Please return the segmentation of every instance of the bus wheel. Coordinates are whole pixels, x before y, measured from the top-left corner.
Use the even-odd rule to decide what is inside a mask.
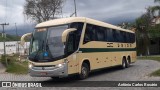
[[[128,57],[127,62],[126,68],[127,66],[127,69],[130,65],[131,64],[130,57]]]
[[[126,67],[127,69],[130,65],[129,60],[126,60]]]
[[[88,64],[84,63],[83,62],[81,69],[81,73],[79,75],[79,79],[81,79],[82,80],[87,78],[89,74],[89,68]]]
[[[125,58],[123,58],[122,63],[122,69],[125,69],[127,65],[127,62]]]

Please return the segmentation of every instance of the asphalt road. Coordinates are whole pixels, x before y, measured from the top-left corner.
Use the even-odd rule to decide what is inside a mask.
[[[160,63],[156,61],[148,60],[139,60],[136,63],[132,64],[129,68],[123,69],[121,69],[118,67],[107,69],[106,69],[91,73],[89,77],[90,78],[88,78],[82,81],[160,81],[160,77],[150,77],[149,74],[156,70],[158,70],[160,67]],[[53,84],[57,84],[57,80],[56,80],[49,78],[45,78],[31,77],[28,75],[16,75],[5,73],[1,73],[0,76],[0,81],[34,81],[45,82],[49,84],[51,83]],[[98,90],[102,89],[119,90],[128,90],[127,88],[112,88],[106,87],[96,88],[98,87],[92,88],[81,88],[83,87],[71,88],[72,87],[64,88],[57,87],[53,88],[46,88],[45,90],[51,89],[62,90],[60,89],[73,90],[79,89],[90,90]],[[78,78],[72,77],[68,77],[70,78],[66,78],[58,80],[59,81],[64,81],[64,83],[60,83],[60,84],[64,84],[69,85],[74,82],[75,83],[80,81],[76,79]],[[160,88],[130,88],[129,90],[160,90]],[[39,89],[42,90],[44,90],[44,88]],[[32,88],[31,90],[36,90]]]

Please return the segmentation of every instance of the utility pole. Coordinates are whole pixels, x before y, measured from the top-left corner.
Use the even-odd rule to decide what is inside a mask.
[[[3,32],[3,37],[4,49],[4,55],[6,62],[7,66],[8,65],[6,57],[6,53],[5,42],[6,37],[5,34],[4,26],[6,26],[10,24],[8,23],[9,24],[4,23],[2,24],[0,24],[2,26],[3,30],[2,34]]]
[[[76,1],[74,0],[75,12],[75,17],[77,17],[77,10]]]
[[[16,51],[19,55],[19,44],[17,39],[17,44],[18,46],[16,50]],[[17,26],[15,22],[16,31],[16,35],[18,39],[18,37]]]
[[[4,55],[6,55],[5,44],[5,37],[6,39],[4,27],[5,26],[10,24],[2,23],[4,24],[0,24],[2,27],[3,28],[3,32],[1,33],[3,33],[3,37],[4,49]]]
[[[77,16],[77,9],[76,0],[74,0],[74,13],[73,12],[70,16],[71,18],[74,14],[75,16],[76,18]]]

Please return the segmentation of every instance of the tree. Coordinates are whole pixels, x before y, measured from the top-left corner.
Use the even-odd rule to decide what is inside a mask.
[[[159,38],[160,36],[160,24],[156,24],[153,26],[149,27],[150,32],[149,30],[149,32],[151,37],[154,38]],[[159,5],[153,6],[148,8],[150,9],[152,14],[152,18],[158,17],[159,19],[160,15],[160,0],[154,0],[155,3],[159,3]]]
[[[160,15],[160,0],[154,0],[155,3],[159,3],[159,6],[158,4],[155,6],[151,6],[146,9],[146,13],[142,15],[142,16],[137,19],[136,20],[136,26],[137,32],[136,30],[137,42],[137,47],[139,55],[148,55],[150,54],[149,49],[149,45],[150,47],[151,40],[155,40],[159,41],[160,35],[160,24],[155,24],[154,26],[152,22],[155,17],[159,17]]]
[[[160,5],[159,5],[154,6],[150,7],[151,13],[152,11],[153,16],[156,16],[156,12],[158,12],[158,16],[160,16]],[[160,0],[154,0],[155,3],[159,3],[160,4]]]
[[[151,19],[152,18],[151,15],[150,9],[147,9],[147,12],[140,17],[136,20],[136,29],[137,29],[136,33],[137,41],[137,46],[138,52],[141,56],[142,54],[149,55],[150,54],[149,51],[150,40],[149,37],[150,39],[149,35],[149,31]]]
[[[55,16],[60,14],[61,12],[64,0],[26,0],[26,2],[24,8],[24,14],[28,17],[26,18],[32,19],[32,20],[37,22],[38,23],[52,19],[55,19]]]
[[[160,6],[153,6],[151,7],[151,6],[146,9],[146,13],[144,14],[136,20],[136,26],[137,32],[136,30],[137,40],[137,46],[138,52],[141,56],[143,54],[148,55],[150,54],[149,50],[150,42],[151,44],[151,39],[157,39],[158,41],[160,34],[160,24],[157,24],[153,26],[152,23],[152,21],[156,12],[156,10],[159,10],[159,16],[160,14],[160,9],[156,8],[159,7],[160,7]],[[160,0],[155,0],[155,2],[159,2],[160,4]]]

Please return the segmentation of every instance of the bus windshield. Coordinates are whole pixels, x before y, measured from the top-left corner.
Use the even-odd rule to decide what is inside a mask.
[[[34,31],[30,46],[30,52],[29,59],[33,61],[41,62],[45,62],[49,61],[48,62],[52,60],[57,59],[63,58],[63,57],[65,54],[65,46],[63,42],[62,41],[62,34],[64,31],[64,30],[68,29],[68,25],[62,25],[60,26],[45,28],[38,29]]]

